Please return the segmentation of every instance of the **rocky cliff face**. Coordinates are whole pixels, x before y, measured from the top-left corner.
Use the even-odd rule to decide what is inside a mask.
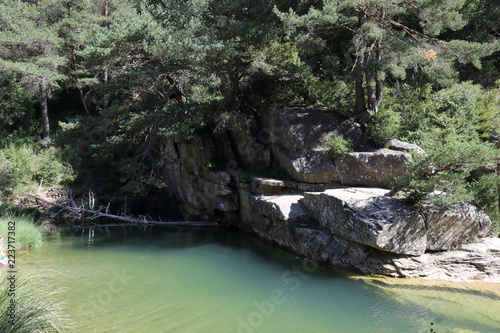
[[[288,109],[265,112],[257,119],[249,119],[246,126],[230,130],[220,137],[199,136],[188,142],[168,142],[164,149],[167,176],[173,192],[182,203],[181,210],[187,220],[213,220],[238,226],[278,245],[315,261],[368,273],[404,277],[424,277],[469,280],[473,279],[500,280],[500,242],[496,239],[482,240],[475,245],[465,244],[478,237],[485,237],[491,229],[491,222],[486,214],[472,204],[464,203],[451,207],[433,205],[413,207],[400,200],[385,195],[396,177],[403,175],[410,157],[409,150],[416,150],[424,154],[418,147],[394,140],[387,145],[394,149],[372,149],[363,146],[359,124],[322,109]],[[351,139],[356,150],[332,161],[324,148],[323,134],[333,133]],[[277,170],[281,172],[282,179],[268,177]]]

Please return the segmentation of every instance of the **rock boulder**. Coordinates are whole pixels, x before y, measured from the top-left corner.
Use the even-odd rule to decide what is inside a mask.
[[[289,175],[296,181],[310,183],[322,183],[339,182],[341,178],[340,174],[337,171],[335,164],[331,159],[326,151],[316,151],[298,152],[290,150],[286,150],[275,148],[273,151],[275,156],[277,156],[281,167],[286,170]]]
[[[386,147],[390,149],[400,151],[409,152],[413,151],[425,156],[426,154],[424,150],[420,147],[418,145],[394,139],[388,139],[386,143]]]
[[[343,185],[352,186],[362,186],[390,188],[396,178],[404,175],[407,169],[407,164],[411,159],[411,155],[404,152],[387,149],[379,149],[373,152],[356,152],[348,153],[338,158],[335,162],[337,173],[341,175],[341,181]]]
[[[427,240],[423,217],[410,206],[397,199],[383,196],[388,192],[384,189],[372,188],[342,188],[327,190],[323,193],[305,192],[302,202],[320,223],[322,227],[334,235],[342,237],[355,242],[363,244],[382,250],[398,254],[419,255],[425,252]]]
[[[422,214],[424,215],[427,233],[427,249],[432,250],[449,250],[477,236],[482,237],[486,236],[491,231],[491,220],[481,209],[469,203],[463,202],[452,206],[436,204],[426,205],[422,208]]]

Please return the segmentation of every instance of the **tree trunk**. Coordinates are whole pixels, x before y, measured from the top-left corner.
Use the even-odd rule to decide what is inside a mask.
[[[364,130],[368,115],[366,106],[365,101],[365,97],[363,81],[364,75],[365,65],[365,58],[363,54],[357,56],[355,66],[355,80],[356,102],[356,110],[361,122],[362,128]],[[366,22],[366,13],[364,8],[359,8],[358,13],[358,28],[361,28]]]
[[[83,90],[80,86],[78,89],[79,89],[80,98],[85,112],[87,116],[91,116],[90,115],[88,108],[86,104],[84,95]],[[78,77],[77,78],[78,80]]]
[[[48,105],[47,100],[48,102],[47,90],[45,78],[42,78],[41,82],[39,84],[39,94],[41,113],[42,114],[43,128],[42,139],[45,139],[50,140],[50,129],[48,111]]]
[[[80,97],[84,110],[87,116],[90,116],[90,114],[87,106],[85,100],[83,90],[79,85],[78,81],[79,79],[79,77],[76,73],[75,75],[75,79],[76,79]],[[76,72],[77,69],[77,60],[76,56],[75,47],[71,45],[72,53],[73,67]],[[70,29],[71,31],[71,26]]]
[[[373,78],[373,72],[371,68],[370,69],[372,57],[370,53],[366,53],[364,57],[365,61],[364,60],[365,74],[366,98],[367,107],[371,110],[372,110],[375,102],[375,90],[373,84],[374,79]]]
[[[364,61],[363,56],[358,56],[357,58],[355,72],[355,81],[356,103],[356,110],[362,124],[364,125],[367,120],[367,111],[365,101],[364,87],[363,80],[363,69]]]
[[[227,63],[227,72],[229,79],[231,83],[232,91],[232,104],[233,102],[236,106],[238,101],[240,91],[239,86],[239,79],[237,71],[231,66],[231,63]]]
[[[378,63],[376,64],[375,77],[375,86],[376,84],[375,98],[373,106],[373,110],[375,114],[378,112],[378,107],[382,99],[382,81],[380,77],[380,62],[382,58],[381,45],[380,41],[379,40],[376,44],[376,58]]]

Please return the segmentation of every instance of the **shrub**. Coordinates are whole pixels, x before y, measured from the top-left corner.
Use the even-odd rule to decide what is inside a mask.
[[[331,133],[331,134],[327,135],[325,139],[327,144],[328,154],[332,160],[349,152],[353,151],[352,142],[349,140],[335,134]]]
[[[62,163],[59,159],[55,148],[43,149],[33,144],[16,144],[12,143],[0,150],[0,191],[3,192],[19,194],[41,183],[42,181],[44,185],[55,185],[72,173],[70,168]]]
[[[498,185],[496,185],[500,183],[500,176],[495,174],[488,174],[481,177],[476,181],[474,181],[470,184],[470,188],[473,194],[474,200],[489,216],[493,222],[492,231],[495,235],[500,233],[500,223],[499,200]]]
[[[9,294],[10,281],[6,279],[6,276],[1,276],[0,287],[0,332],[7,333],[57,332],[63,332],[68,330],[68,321],[62,314],[62,309],[61,302],[58,302],[55,297],[59,292],[47,284],[42,283],[34,274],[30,276],[19,276],[16,281],[16,290],[15,294],[16,306],[16,319],[13,325],[9,324],[10,317],[8,311],[8,307],[12,298]]]
[[[399,136],[401,118],[400,120],[400,114],[395,111],[391,108],[381,108],[378,113],[371,117],[367,125],[369,132],[369,136],[372,141],[376,144],[383,147],[387,139],[396,138],[400,137]]]
[[[39,226],[35,225],[32,217],[28,215],[22,215],[6,214],[0,218],[0,235],[3,235],[5,237],[4,242],[4,251],[8,250],[7,249],[9,226],[9,222],[14,222],[15,226],[15,246],[16,250],[20,250],[39,246],[42,242],[42,238]]]
[[[499,158],[499,151],[494,147],[490,145],[473,142],[450,141],[443,144],[438,143],[432,148],[427,150],[427,155],[423,156],[419,154],[415,154],[406,174],[396,185],[396,189],[402,191],[410,201],[415,202],[430,200],[430,194],[435,191],[445,192],[446,196],[439,196],[438,200],[443,202],[452,203],[465,200],[474,200],[474,194],[467,182],[466,178],[470,176],[470,171],[484,165],[490,165],[496,162]]]

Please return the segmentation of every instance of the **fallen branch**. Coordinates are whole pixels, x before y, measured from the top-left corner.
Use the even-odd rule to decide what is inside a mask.
[[[98,217],[107,218],[128,222],[131,224],[150,225],[173,226],[184,226],[207,227],[215,227],[219,225],[219,224],[215,222],[197,221],[174,221],[170,222],[158,221],[143,219],[139,219],[127,216],[123,216],[115,215],[107,213],[103,213],[99,211],[81,208],[72,207],[59,204],[51,201],[44,198],[39,197],[30,193],[26,193],[28,196],[60,208],[68,210],[76,214],[81,218],[91,221]],[[84,214],[93,215],[89,217],[85,217]],[[99,226],[107,226],[105,225],[98,225],[92,222],[92,224]]]

